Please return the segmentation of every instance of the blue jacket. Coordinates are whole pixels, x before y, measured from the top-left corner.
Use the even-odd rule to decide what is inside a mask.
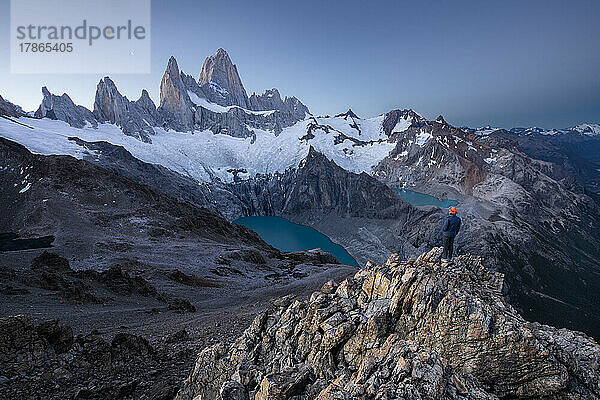
[[[455,215],[449,215],[445,221],[442,230],[443,235],[449,237],[454,237],[458,234],[460,229],[461,219]]]

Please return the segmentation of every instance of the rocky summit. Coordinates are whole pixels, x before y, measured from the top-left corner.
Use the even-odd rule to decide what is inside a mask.
[[[76,105],[66,93],[61,96],[54,95],[44,86],[42,89],[43,99],[41,104],[35,113],[35,117],[40,118],[48,118],[56,120],[61,120],[66,122],[73,127],[82,128],[88,126],[97,127],[97,122],[91,111],[80,105]]]
[[[600,399],[600,345],[584,334],[526,321],[502,297],[503,275],[488,269],[484,259],[468,255],[458,256],[453,264],[439,264],[441,248],[436,248],[414,259],[402,260],[394,254],[382,265],[370,264],[339,284],[331,280],[304,302],[289,296],[280,299],[269,309],[256,317],[249,328],[229,348],[220,343],[207,348],[200,353],[193,371],[178,394],[176,399],[256,399],[496,399],[503,398]]]
[[[99,122],[106,122],[115,124],[121,127],[124,134],[132,136],[146,142],[150,141],[149,135],[155,133],[152,127],[157,125],[159,120],[155,104],[150,98],[147,91],[143,90],[139,100],[135,102],[129,101],[126,97],[121,95],[113,81],[107,76],[98,83],[94,106],[94,115]]]
[[[224,49],[219,48],[216,53],[205,60],[198,83],[206,93],[209,100],[213,102],[224,106],[235,105],[245,108],[249,108],[247,95],[240,78],[237,69]]]
[[[9,101],[5,99],[0,96],[0,116],[17,117],[19,117],[25,114],[21,107],[15,105]]]

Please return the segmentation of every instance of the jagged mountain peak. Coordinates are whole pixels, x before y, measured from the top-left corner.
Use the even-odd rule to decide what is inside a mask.
[[[277,88],[271,88],[273,89],[269,89],[265,90],[265,94],[268,96],[277,96],[281,97],[279,92]]]
[[[146,89],[142,89],[141,94],[137,102],[149,102],[147,101],[154,103],[150,97],[150,96],[147,90]]]
[[[122,96],[113,80],[110,77],[106,76],[100,80],[97,86],[96,95],[96,100],[98,100],[100,94],[101,95],[112,97],[125,97]],[[95,112],[97,104],[95,102],[94,107]]]
[[[396,132],[401,132],[405,130],[414,124],[423,123],[427,121],[412,109],[395,109],[385,114],[383,124],[383,128],[386,135],[389,136]]]
[[[5,99],[0,95],[0,116],[17,117],[25,115],[25,113],[20,106],[18,106]]]
[[[593,136],[600,135],[600,124],[583,123],[575,126],[571,128],[571,130],[576,131],[582,134],[587,134],[585,135]]]
[[[590,338],[580,333],[527,322],[502,297],[503,275],[489,270],[484,259],[467,255],[457,257],[454,265],[439,265],[442,248],[435,248],[415,259],[402,260],[396,253],[380,266],[370,262],[353,276],[339,282],[329,281],[307,301],[289,296],[276,300],[267,311],[256,317],[248,329],[230,347],[220,343],[206,348],[200,353],[194,370],[177,396],[178,400],[198,398],[228,398],[233,392],[250,394],[251,398],[266,399],[277,393],[288,399],[292,392],[297,397],[323,399],[378,398],[425,398],[434,399],[563,398],[597,398],[600,373],[597,358],[600,346]]]
[[[442,115],[440,115],[436,118],[435,122],[437,122],[443,125],[448,125],[449,127],[449,125]]]
[[[156,133],[152,127],[158,125],[159,120],[155,105],[145,89],[138,101],[132,102],[125,96],[120,93],[116,85],[110,77],[106,76],[98,82],[94,105],[94,115],[99,122],[106,122],[118,125],[126,135],[135,137],[145,142],[151,142],[150,135]]]
[[[265,91],[264,93],[260,95],[253,93],[248,100],[248,105],[252,110],[259,111],[279,110],[291,115],[296,121],[304,119],[306,115],[310,113],[309,109],[299,100],[295,96],[287,97],[287,95],[283,101],[277,88],[273,88]]]
[[[102,84],[108,85],[116,88],[116,84],[114,82],[109,76],[105,76],[104,78],[101,78],[100,82],[99,80],[99,85]]]
[[[49,91],[50,90],[46,87],[48,86],[43,86],[41,90],[44,98],[61,98],[70,103],[74,104],[73,100],[70,97],[67,93],[63,93],[62,95],[57,95]]]
[[[360,119],[361,118],[357,115],[349,108],[345,113],[341,113],[334,116],[337,117],[341,117],[345,119],[346,119],[349,117],[356,119]]]
[[[324,155],[320,152],[315,149],[314,146],[310,145],[309,148],[309,150],[307,154],[306,159],[311,159],[320,157],[324,157]]]
[[[218,48],[216,52],[215,51],[215,56],[221,57],[225,57],[229,58],[227,51],[222,48]]]
[[[182,131],[190,131],[194,125],[194,114],[191,109],[193,105],[190,99],[185,86],[175,56],[170,56],[168,63],[160,83],[160,105],[158,109],[164,120],[165,126]]]
[[[46,86],[42,86],[43,101],[35,113],[35,117],[40,118],[46,117],[52,119],[65,121],[70,125],[77,128],[83,128],[89,125],[93,127],[97,127],[97,121],[91,111],[81,105],[76,105],[66,93],[60,96],[55,95],[50,92]]]
[[[248,97],[236,67],[231,60],[227,52],[220,47],[216,53],[205,60],[199,78],[198,83],[204,91],[208,99],[213,102],[223,106],[227,106],[236,105],[244,108],[248,108]]]
[[[174,74],[179,74],[179,70],[178,63],[175,57],[172,54],[169,59],[167,65],[165,73]]]
[[[316,163],[328,162],[329,161],[324,154],[315,149],[311,144],[306,155],[299,164],[299,170],[315,164]]]

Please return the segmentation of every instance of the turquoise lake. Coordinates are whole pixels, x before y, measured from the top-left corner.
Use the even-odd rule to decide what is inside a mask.
[[[402,199],[415,206],[426,206],[430,205],[435,206],[442,208],[447,208],[458,204],[458,201],[454,200],[441,200],[437,198],[427,194],[417,192],[407,189],[393,189]]]
[[[236,224],[244,226],[256,232],[267,243],[281,251],[291,252],[292,251],[301,251],[319,248],[334,255],[341,263],[358,267],[357,263],[347,251],[341,246],[332,242],[327,236],[310,227],[294,223],[284,218],[273,216],[251,216],[242,218],[232,221]]]

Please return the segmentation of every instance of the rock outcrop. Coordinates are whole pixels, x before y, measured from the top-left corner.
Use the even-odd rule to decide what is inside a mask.
[[[171,56],[161,83],[159,112],[161,117],[160,124],[166,128],[180,131],[209,130],[216,134],[224,134],[236,137],[254,137],[253,128],[270,131],[279,134],[283,129],[305,118],[310,110],[295,97],[289,97],[282,100],[277,90],[273,89],[260,96],[253,95],[249,100],[236,68],[227,54],[222,48],[216,53],[206,59],[198,82],[191,76],[180,71],[176,59]]]
[[[493,131],[493,136],[505,138],[515,143],[518,148],[532,158],[551,162],[561,167],[573,176],[584,189],[586,193],[590,195],[600,204],[600,159],[600,136],[591,134],[585,130],[590,128],[585,126],[581,132],[574,129],[567,130],[554,134],[538,134],[520,131],[513,128],[509,130],[499,129]],[[469,130],[473,132],[479,132],[476,130]]]
[[[25,114],[23,110],[18,106],[5,99],[0,96],[0,116],[17,117],[19,117]]]
[[[279,91],[275,88],[266,91],[262,95],[252,94],[249,99],[249,107],[253,110],[259,111],[278,110],[286,114],[288,114],[296,121],[304,119],[309,113],[309,109],[295,97],[287,97],[282,101]]]
[[[306,302],[287,297],[282,298],[267,311],[259,316],[236,342],[228,348],[219,344],[206,348],[200,353],[193,371],[178,394],[177,399],[353,399],[360,398],[383,399],[487,399],[510,398],[595,399],[600,397],[600,346],[584,334],[525,321],[502,297],[503,274],[488,271],[481,258],[465,255],[457,257],[454,265],[439,264],[441,249],[435,248],[415,259],[401,260],[395,254],[381,266],[368,263],[365,268],[340,283],[328,282]]]
[[[254,136],[254,128],[273,132],[277,135],[284,129],[305,118],[310,110],[295,97],[286,97],[283,101],[277,89],[272,89],[259,96],[254,95],[249,99],[240,78],[236,67],[225,50],[219,49],[216,53],[205,60],[199,80],[181,71],[175,58],[170,57],[160,85],[160,101],[158,109],[145,89],[137,101],[132,101],[120,93],[112,80],[108,77],[103,78],[97,86],[93,113],[84,107],[75,105],[68,95],[57,96],[50,93],[45,86],[42,90],[44,99],[35,114],[37,118],[48,118],[62,120],[74,127],[81,128],[88,126],[97,127],[98,123],[110,123],[119,126],[123,133],[149,143],[157,127],[184,132],[209,130],[213,133],[245,138]],[[0,98],[0,115],[15,116],[25,115],[21,109]]]
[[[160,119],[154,103],[150,98],[147,91],[143,89],[140,99],[134,102],[129,100],[126,96],[121,95],[113,81],[108,76],[98,82],[94,105],[94,115],[99,122],[108,122],[118,125],[126,135],[135,137],[145,142],[151,142],[150,135],[156,133],[152,127],[160,125]]]
[[[207,58],[204,62],[198,83],[201,87],[209,101],[224,106],[236,105],[248,109],[248,97],[238,73],[237,68],[232,62],[226,51],[220,48],[215,54]]]
[[[76,128],[82,128],[88,126],[97,127],[98,123],[92,112],[83,106],[75,105],[69,96],[65,93],[61,96],[54,95],[44,86],[42,89],[43,99],[41,105],[35,113],[35,117],[40,118],[45,117],[56,120],[61,120]]]
[[[153,346],[142,336],[120,332],[108,341],[96,330],[84,335],[74,336],[72,328],[53,319],[36,325],[26,314],[0,318],[0,363],[2,367],[0,374],[0,397],[4,399],[32,399],[36,398],[51,399],[132,399],[136,398],[170,399],[175,395],[180,377],[186,366],[185,359],[186,345],[179,342],[160,342]]]
[[[182,79],[176,59],[171,57],[161,81],[160,90],[160,102],[159,111],[162,115],[165,121],[165,125],[174,129],[182,131],[188,131],[194,128],[194,114],[193,110],[194,106],[190,99]]]

